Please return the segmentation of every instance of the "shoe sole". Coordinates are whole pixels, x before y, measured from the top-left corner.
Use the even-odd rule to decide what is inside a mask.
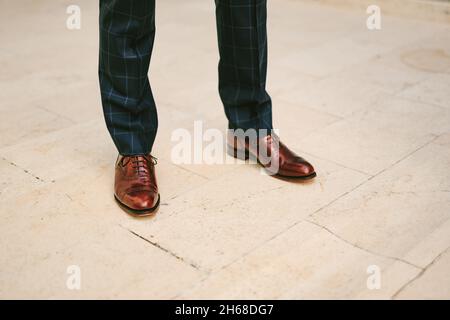
[[[160,201],[160,196],[158,193],[158,198],[157,202],[154,207],[147,209],[138,210],[129,207],[123,203],[114,195],[115,200],[118,204],[125,212],[134,217],[146,217],[154,215],[159,207]]]
[[[235,158],[242,160],[248,160],[250,158],[250,154],[248,150],[241,151],[228,145],[227,146],[227,154]],[[308,180],[312,179],[317,176],[316,171],[311,174],[306,176],[288,176],[280,174],[274,174],[270,172],[266,169],[265,168],[258,159],[256,159],[259,165],[263,167],[269,174],[277,177],[290,179],[301,180]]]

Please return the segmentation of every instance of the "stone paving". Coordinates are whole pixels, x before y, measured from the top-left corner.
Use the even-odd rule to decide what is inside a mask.
[[[139,220],[122,213],[112,197],[113,171],[116,151],[105,128],[100,103],[97,75],[98,47],[98,1],[76,0],[82,11],[82,30],[66,29],[66,7],[74,1],[0,1],[0,67],[0,298],[141,298],[162,299],[219,298],[296,299],[317,298],[383,299],[450,298],[450,25],[383,15],[381,30],[371,31],[366,28],[367,12],[329,6],[308,1],[269,0],[269,69],[268,89],[274,101],[274,122],[283,141],[315,164],[319,176],[311,183],[288,182],[262,175],[255,165],[238,163],[233,165],[179,165],[171,162],[171,133],[178,127],[193,131],[194,121],[202,120],[204,127],[225,129],[226,122],[217,92],[217,49],[213,0],[157,1],[157,35],[150,77],[158,105],[160,128],[153,152],[159,159],[157,170],[162,200],[157,216]],[[72,265],[81,271],[81,290],[66,287]]]

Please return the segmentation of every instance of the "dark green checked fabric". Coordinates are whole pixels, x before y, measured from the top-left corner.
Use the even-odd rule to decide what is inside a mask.
[[[151,151],[158,127],[158,121],[155,103],[147,75],[149,67],[155,34],[155,0],[100,0],[100,41],[99,74],[102,102],[107,127],[119,152],[124,155],[145,154]],[[215,0],[216,7],[217,29],[220,56],[219,69],[219,92],[229,124],[230,129],[272,129],[271,99],[265,89],[267,64],[266,0]]]

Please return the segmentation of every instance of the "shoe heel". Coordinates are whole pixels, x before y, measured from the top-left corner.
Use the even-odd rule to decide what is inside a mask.
[[[229,145],[227,145],[227,154],[235,158],[242,160],[248,160],[249,158],[249,154],[247,150],[239,150]]]

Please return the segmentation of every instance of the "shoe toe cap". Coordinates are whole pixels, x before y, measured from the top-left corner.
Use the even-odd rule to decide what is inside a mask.
[[[315,175],[315,170],[313,166],[302,158],[299,159],[299,160],[284,164],[281,169],[280,172],[285,175],[295,177],[306,177]]]
[[[134,210],[143,211],[153,209],[156,205],[158,201],[159,197],[157,193],[152,192],[148,191],[136,191],[138,192],[133,192],[126,195],[123,200],[124,204]]]

